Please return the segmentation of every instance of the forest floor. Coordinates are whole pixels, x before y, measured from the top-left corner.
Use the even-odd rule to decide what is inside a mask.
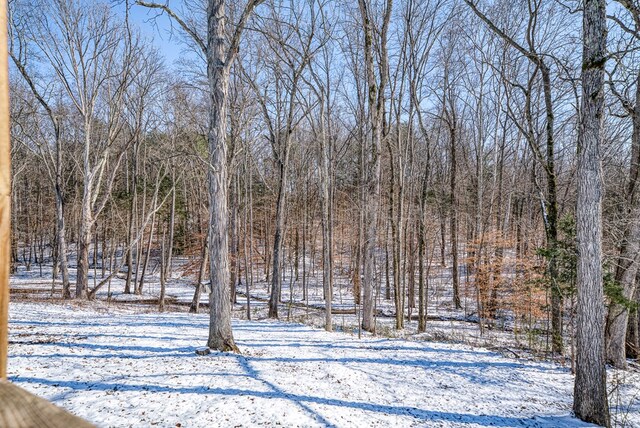
[[[171,299],[170,312],[158,313],[156,306],[141,303],[157,294],[157,284],[150,285],[142,297],[114,292],[108,300],[106,290],[93,302],[66,302],[49,297],[51,282],[35,272],[21,272],[12,279],[9,377],[13,382],[103,427],[252,427],[256,426],[321,427],[590,427],[571,416],[573,380],[569,367],[537,360],[535,354],[514,346],[513,334],[494,330],[479,336],[476,324],[464,322],[464,313],[445,321],[430,321],[428,334],[411,334],[411,327],[397,338],[365,335],[358,339],[356,315],[335,315],[334,324],[338,332],[328,333],[315,327],[323,317],[320,311],[282,305],[282,318],[305,322],[309,325],[265,319],[264,303],[254,299],[250,310],[255,321],[246,320],[246,305],[234,305],[234,333],[242,354],[196,355],[195,350],[207,343],[208,314],[187,314],[193,287],[186,281],[172,279],[167,291]],[[610,403],[616,426],[640,427],[640,373],[636,370],[609,372]],[[379,331],[391,333],[392,319],[380,317]],[[122,280],[113,283],[120,291]]]
[[[395,309],[393,299],[384,299],[384,291],[376,292],[376,331],[380,336],[421,340],[437,340],[490,348],[511,356],[534,356],[538,358],[549,358],[550,338],[541,332],[546,331],[542,325],[515,325],[513,316],[507,314],[491,327],[480,331],[472,286],[464,282],[460,284],[462,308],[456,309],[452,303],[450,269],[432,265],[428,298],[428,327],[425,333],[417,333],[417,309],[413,309],[413,317],[411,321],[406,320],[404,329],[395,330]],[[311,274],[307,280],[308,295],[304,297],[300,278],[294,279],[289,274],[282,283],[282,303],[279,310],[280,319],[322,328],[325,322],[323,293],[321,279]],[[17,274],[12,277],[11,287],[14,300],[49,301],[53,298],[61,299],[61,285],[58,279],[52,295],[51,265],[44,265],[42,272],[35,265],[28,271],[20,265]],[[97,292],[96,298],[109,304],[134,306],[156,304],[160,293],[159,274],[153,269],[145,276],[145,284],[141,295],[123,293],[125,273],[115,276],[112,281]],[[338,276],[335,280],[333,303],[333,330],[358,334],[360,307],[355,304],[348,281]],[[182,310],[190,305],[194,293],[194,281],[192,277],[183,273],[184,260],[175,260],[173,276],[166,283],[166,306],[172,310]],[[251,319],[265,319],[268,311],[269,284],[256,273],[250,292],[249,306]],[[246,284],[238,286],[237,303],[234,307],[234,318],[247,319]],[[109,272],[102,274],[99,270],[90,272],[89,286],[99,283]],[[208,299],[207,293],[203,291],[200,303],[203,311],[207,311]],[[572,360],[568,357],[557,362],[569,366]],[[75,269],[70,268],[71,282],[75,282]],[[569,340],[567,336],[567,347],[569,352]]]
[[[150,426],[173,427],[244,427],[267,426],[310,427],[407,427],[412,426],[457,427],[569,427],[588,426],[570,416],[573,378],[568,370],[549,363],[510,359],[485,349],[457,344],[353,336],[345,333],[329,333],[300,324],[268,321],[234,321],[234,332],[242,354],[224,354],[196,355],[195,349],[206,342],[208,318],[205,314],[143,312],[132,308],[108,307],[103,303],[65,304],[16,302],[11,305],[9,377],[11,381],[103,427]],[[626,426],[640,426],[640,414],[637,408],[618,416],[626,418]],[[620,391],[626,400],[631,391]]]

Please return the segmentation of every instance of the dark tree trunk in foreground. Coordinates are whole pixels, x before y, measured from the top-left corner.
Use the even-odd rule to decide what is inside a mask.
[[[604,95],[604,66],[606,58],[606,45],[607,27],[604,0],[584,0],[583,29],[582,100],[578,142],[578,160],[577,173],[578,187],[576,216],[578,251],[577,282],[577,340],[576,373],[573,409],[577,417],[585,421],[609,427],[610,419],[607,398],[604,335],[605,308],[604,304],[602,266],[602,194],[603,186],[601,172],[601,130],[603,119]]]

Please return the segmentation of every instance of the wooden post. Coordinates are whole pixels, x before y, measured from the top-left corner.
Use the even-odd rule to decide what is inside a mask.
[[[28,392],[9,382],[0,380],[0,420],[0,427],[23,428],[96,428],[92,424],[55,406],[47,401]],[[3,4],[5,0],[0,0]]]
[[[10,177],[11,173],[10,158],[9,98],[7,23],[7,0],[0,0],[0,380],[7,380],[8,334],[8,312],[9,288],[10,244]]]

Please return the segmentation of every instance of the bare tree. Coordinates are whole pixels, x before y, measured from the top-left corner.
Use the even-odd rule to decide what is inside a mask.
[[[89,6],[66,0],[57,0],[50,3],[37,4],[30,27],[44,63],[54,76],[57,84],[80,117],[82,125],[82,150],[80,166],[83,177],[80,227],[78,241],[78,272],[76,286],[76,297],[86,297],[88,288],[89,256],[93,228],[99,215],[108,203],[121,159],[130,140],[122,137],[123,123],[122,116],[125,94],[133,78],[135,61],[141,51],[140,41],[124,31],[121,25],[116,24],[110,8],[102,3]]]
[[[312,56],[312,43],[315,37],[316,24],[314,20],[305,26],[303,19],[308,7],[314,8],[313,3],[303,4],[299,7],[293,4],[272,9],[271,16],[266,18],[270,31],[263,31],[265,46],[273,56],[271,60],[255,55],[261,61],[255,68],[268,70],[268,74],[258,72],[251,75],[248,70],[243,71],[253,90],[262,113],[277,172],[277,178],[274,228],[273,237],[273,254],[269,303],[269,317],[278,318],[278,306],[281,300],[284,253],[285,222],[292,144],[295,137],[294,133],[308,112],[308,108],[299,101],[301,86],[304,82],[303,75],[306,71]]]
[[[609,427],[610,420],[607,396],[604,333],[605,312],[603,290],[602,255],[602,196],[603,182],[601,162],[601,131],[604,114],[604,67],[606,59],[606,44],[607,36],[606,5],[604,0],[584,0],[583,21],[582,98],[577,150],[578,156],[577,178],[578,182],[576,217],[578,253],[577,278],[578,299],[577,308],[577,352],[573,410],[579,419]]]
[[[423,174],[421,178],[419,198],[417,243],[418,251],[418,331],[422,332],[426,330],[428,295],[428,274],[429,268],[425,267],[427,247],[426,232],[428,196],[432,178],[432,153],[434,148],[433,139],[422,104],[425,98],[430,56],[435,44],[448,21],[449,16],[442,13],[444,2],[438,1],[422,2],[411,0],[406,3],[404,14],[407,24],[406,34],[408,46],[409,85],[410,111],[414,113],[410,118],[410,123],[417,121],[417,128],[422,139],[424,158]],[[454,287],[454,303],[456,293]]]
[[[319,143],[318,151],[320,187],[321,217],[322,234],[323,284],[325,303],[325,329],[330,332],[333,328],[332,323],[332,308],[334,276],[333,244],[334,246],[333,231],[334,216],[332,210],[332,183],[334,163],[334,130],[332,126],[333,87],[331,62],[334,57],[334,52],[328,44],[335,24],[327,15],[326,4],[319,1],[317,7],[313,5],[312,14],[321,16],[319,26],[322,33],[319,50],[316,61],[310,61],[310,67],[313,83],[309,85],[317,97],[318,119],[309,121]]]
[[[640,266],[640,193],[637,188],[640,159],[640,69],[636,68],[629,73],[635,86],[635,93],[627,95],[627,90],[619,90],[616,83],[613,79],[609,80],[609,87],[614,96],[618,99],[625,113],[631,120],[632,131],[631,140],[631,160],[629,168],[622,212],[623,229],[621,242],[619,246],[615,272],[615,281],[620,284],[623,298],[630,302],[638,286],[636,279]],[[609,306],[605,333],[607,362],[618,368],[627,368],[626,342],[629,317],[629,305],[618,301],[612,301]],[[636,2],[625,0],[617,0],[630,17],[632,22],[629,26],[616,16],[611,16],[624,33],[631,36],[632,42],[640,42],[640,7]],[[617,68],[625,69],[620,59],[614,66],[613,74],[617,74]]]
[[[208,138],[209,148],[209,164],[208,179],[210,220],[208,245],[209,253],[211,291],[210,296],[210,320],[208,348],[222,351],[239,351],[234,340],[231,325],[230,279],[228,247],[228,195],[226,126],[227,120],[227,97],[230,69],[237,55],[241,36],[245,26],[253,11],[264,0],[249,0],[244,9],[233,31],[229,44],[227,45],[225,28],[226,14],[226,0],[207,0],[207,35],[206,42],[166,5],[137,1],[139,5],[162,10],[178,23],[185,32],[193,39],[207,59],[207,74],[210,94]]]
[[[544,214],[543,218],[545,227],[547,242],[551,256],[548,265],[548,274],[550,279],[551,296],[552,340],[553,352],[563,354],[562,315],[562,294],[559,287],[557,264],[555,259],[557,251],[558,231],[557,225],[558,221],[557,180],[555,145],[555,116],[553,102],[551,69],[549,64],[550,54],[546,52],[540,52],[537,43],[536,33],[539,22],[538,14],[542,6],[541,0],[527,0],[527,7],[529,15],[525,35],[526,45],[519,43],[516,39],[500,28],[484,13],[477,7],[477,0],[464,0],[478,17],[497,35],[531,62],[540,72],[542,80],[546,118],[546,139],[544,152],[539,149],[537,145],[531,147],[545,173],[547,188],[546,200],[542,200]]]
[[[56,233],[58,257],[62,279],[62,294],[65,299],[71,298],[71,293],[68,266],[65,215],[63,165],[63,157],[61,119],[58,114],[54,111],[55,107],[43,92],[43,86],[37,83],[27,68],[27,62],[31,52],[25,38],[28,21],[19,19],[19,13],[14,8],[11,12],[10,30],[12,34],[9,54],[20,73],[28,85],[34,96],[45,112],[51,123],[53,140],[52,144],[42,143],[38,137],[34,140],[39,155],[46,169],[50,180],[55,189],[56,215]],[[16,3],[12,3],[13,8],[19,7]],[[37,38],[34,44],[38,47]]]
[[[358,0],[364,35],[365,66],[367,79],[368,97],[368,121],[369,131],[364,149],[366,162],[363,173],[363,199],[362,203],[364,214],[365,235],[363,245],[364,271],[364,289],[362,319],[362,328],[367,331],[375,332],[374,311],[374,296],[376,277],[374,268],[377,238],[378,209],[380,190],[380,160],[383,135],[383,127],[385,104],[385,94],[389,76],[388,63],[387,36],[393,4],[393,0],[386,0],[382,15],[382,22],[379,26],[376,22],[376,15],[369,0]],[[378,61],[376,61],[374,52],[378,52]]]

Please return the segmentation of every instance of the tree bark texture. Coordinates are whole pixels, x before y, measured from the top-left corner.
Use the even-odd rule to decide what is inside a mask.
[[[604,103],[604,66],[606,58],[606,48],[607,26],[604,0],[585,0],[583,16],[583,48],[581,113],[578,140],[578,157],[577,176],[578,186],[576,215],[578,254],[577,277],[577,341],[576,372],[573,409],[577,417],[585,421],[609,427],[610,421],[607,397],[604,334],[605,311],[603,289],[602,254],[602,197],[603,185],[601,163],[601,137]]]

